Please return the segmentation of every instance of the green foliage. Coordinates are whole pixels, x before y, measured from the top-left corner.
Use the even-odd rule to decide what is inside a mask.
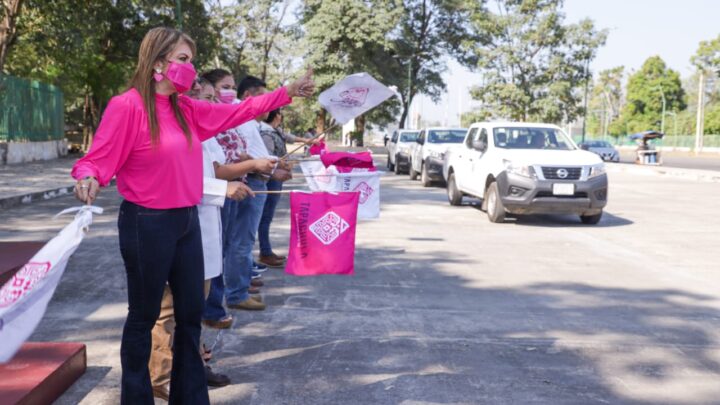
[[[175,1],[125,0],[97,0],[80,2],[69,0],[44,1],[40,0],[28,0],[18,23],[19,36],[17,43],[9,57],[7,69],[15,75],[54,84],[64,91],[68,121],[93,127],[97,124],[101,110],[111,96],[123,90],[136,64],[138,48],[143,37],[150,28],[163,25],[175,26]],[[208,30],[208,19],[201,0],[183,0],[182,6],[185,29],[197,42],[198,52],[193,62],[199,67],[208,61],[209,49],[215,48],[215,40]]]
[[[664,94],[666,111],[683,111],[686,107],[684,90],[681,84],[679,73],[667,67],[664,61],[658,55],[647,59],[639,71],[629,77],[627,88],[626,104],[623,110],[621,119],[625,122],[625,126],[629,133],[638,132],[652,129],[659,130],[661,125]]]
[[[490,10],[498,10],[475,20],[476,31],[484,33],[474,50],[478,63],[477,67],[484,77],[484,82],[472,90],[473,97],[483,102],[483,108],[494,116],[516,120],[536,120],[555,123],[572,121],[582,113],[580,87],[584,85],[588,76],[586,66],[595,56],[597,49],[606,42],[606,30],[598,30],[591,20],[586,19],[576,24],[565,24],[560,8],[563,2],[559,0],[496,0],[497,7],[489,7]]]

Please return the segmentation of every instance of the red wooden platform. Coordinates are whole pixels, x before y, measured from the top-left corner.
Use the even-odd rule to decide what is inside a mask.
[[[86,369],[86,348],[84,344],[76,343],[30,342],[24,344],[13,360],[6,364],[0,364],[0,405],[36,405],[51,404],[79,378],[83,375]]]

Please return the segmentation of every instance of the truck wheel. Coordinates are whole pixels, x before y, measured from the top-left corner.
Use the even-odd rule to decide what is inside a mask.
[[[581,215],[580,218],[582,223],[584,224],[593,225],[598,224],[602,216],[602,210],[600,213],[593,215]]]
[[[397,156],[396,157],[396,164],[395,164],[393,169],[395,174],[397,175],[401,174],[400,166],[399,164],[399,160]]]
[[[447,183],[447,190],[448,200],[451,206],[459,206],[462,204],[463,196],[462,191],[461,193],[457,187],[454,173],[450,173]]]
[[[497,183],[493,181],[490,185],[485,195],[487,211],[487,214],[490,221],[494,223],[499,223],[504,222],[505,216],[505,210],[501,199],[499,193]]]
[[[427,172],[427,165],[423,163],[421,170],[421,183],[423,187],[430,187],[432,183],[430,179],[429,175]]]
[[[396,166],[391,163],[390,155],[388,152],[387,161],[387,168],[389,171],[393,171],[395,167]]]
[[[410,180],[417,180],[419,173],[414,170],[412,164],[412,162],[410,162],[409,165],[409,176]]]

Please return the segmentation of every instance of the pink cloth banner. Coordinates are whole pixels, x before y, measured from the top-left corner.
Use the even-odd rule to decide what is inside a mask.
[[[346,173],[358,171],[376,171],[373,161],[372,154],[370,151],[357,153],[347,152],[328,152],[320,156],[322,162],[325,167],[335,166],[340,173]],[[365,169],[363,170],[356,170],[358,169]]]
[[[286,273],[298,276],[309,276],[325,274],[353,275],[354,268],[355,239],[359,193],[355,192],[344,192],[335,194],[324,192],[309,193],[301,192],[293,192],[290,197],[291,213],[291,227],[290,246],[287,263],[285,269]]]

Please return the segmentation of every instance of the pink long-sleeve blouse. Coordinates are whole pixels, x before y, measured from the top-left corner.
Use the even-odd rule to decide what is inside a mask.
[[[192,134],[192,142],[190,146],[173,112],[169,96],[156,95],[156,111],[159,128],[159,143],[152,146],[147,115],[139,92],[133,88],[111,99],[105,111],[89,152],[74,165],[72,175],[76,180],[95,175],[101,186],[106,186],[116,175],[118,191],[127,200],[147,208],[162,209],[186,207],[199,204],[202,196],[203,175],[201,142],[219,133],[253,119],[263,113],[289,104],[291,100],[284,87],[263,95],[249,98],[239,104],[227,104],[211,103],[180,96],[178,103]]]

